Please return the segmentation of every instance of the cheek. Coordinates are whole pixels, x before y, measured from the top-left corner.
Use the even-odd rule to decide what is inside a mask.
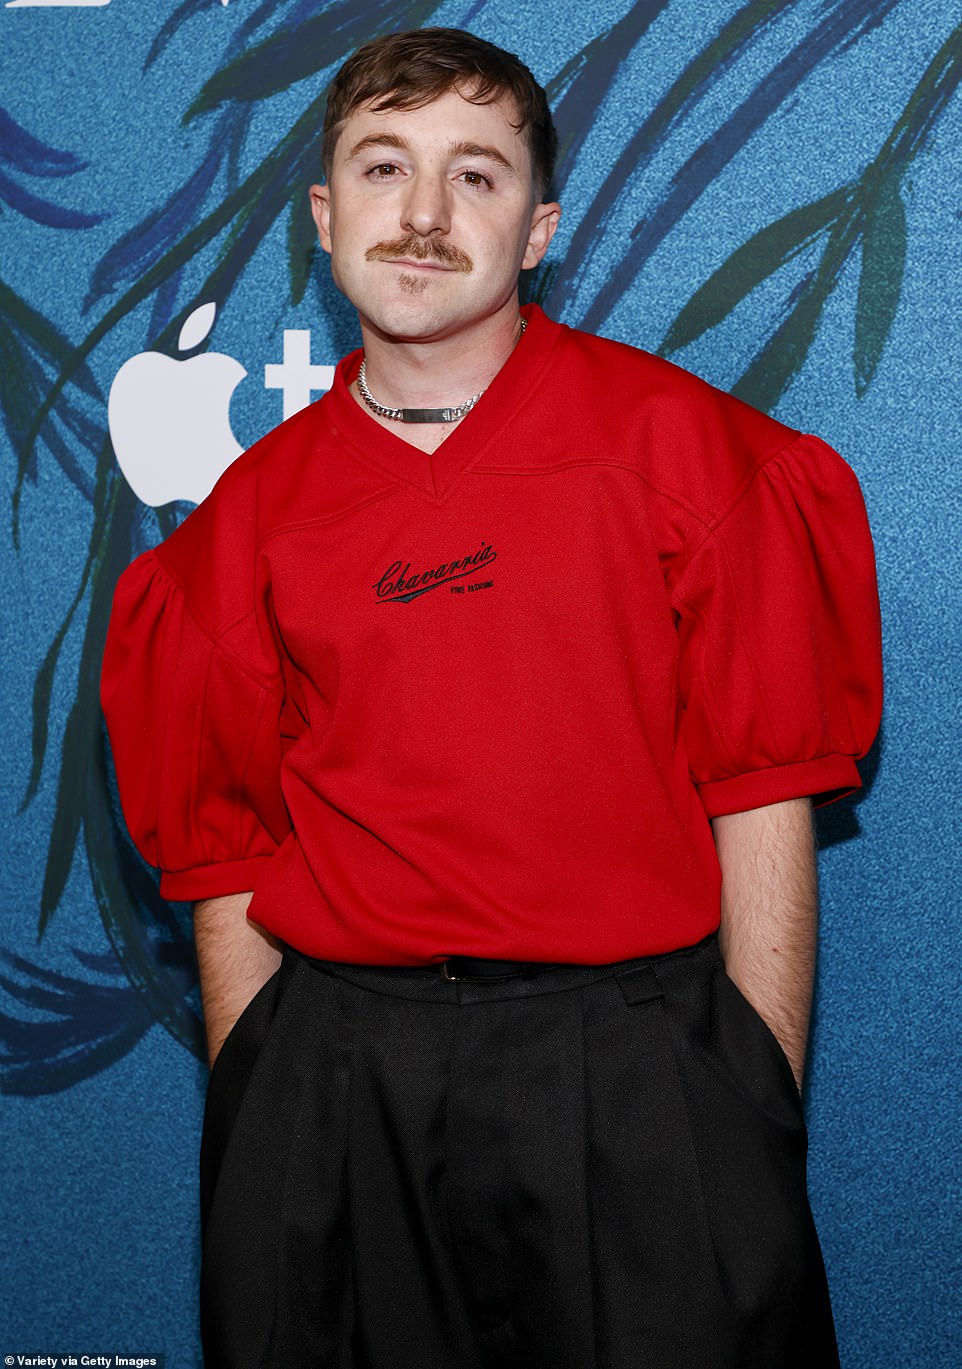
[[[342,220],[338,222],[332,222],[330,232],[332,267],[343,272],[350,269],[357,260],[362,257],[369,240],[356,226]]]

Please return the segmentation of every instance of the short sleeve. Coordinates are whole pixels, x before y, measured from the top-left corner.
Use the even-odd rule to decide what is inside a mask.
[[[692,777],[709,818],[807,795],[823,804],[860,786],[856,760],[865,755],[876,734],[881,712],[881,635],[873,549],[863,498],[854,474],[836,453],[817,438],[801,435],[755,470],[697,547],[674,586],[672,600],[679,628],[682,731]]]
[[[108,726],[123,811],[134,842],[147,862],[161,869],[161,893],[170,899],[195,900],[251,890],[261,869],[291,828],[280,787],[281,742],[277,723],[283,695],[279,681],[254,668],[241,652],[244,623],[217,640],[194,619],[179,586],[150,551],[131,563],[118,582],[106,644],[101,680],[101,700]]]

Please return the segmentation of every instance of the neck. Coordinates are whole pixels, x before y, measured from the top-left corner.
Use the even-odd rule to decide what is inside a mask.
[[[389,337],[362,318],[361,327],[368,383],[379,401],[389,406],[430,409],[458,405],[486,388],[504,364],[516,345],[521,331],[516,297],[510,304],[467,334],[460,333],[429,339],[406,340]]]

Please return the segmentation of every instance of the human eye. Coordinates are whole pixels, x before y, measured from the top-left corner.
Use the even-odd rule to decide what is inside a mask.
[[[489,190],[493,188],[492,180],[485,174],[475,169],[464,169],[459,173],[461,181],[470,188],[480,190]]]
[[[390,162],[380,162],[369,168],[367,175],[372,179],[377,180],[387,180],[395,177],[399,171],[399,167],[395,164]]]

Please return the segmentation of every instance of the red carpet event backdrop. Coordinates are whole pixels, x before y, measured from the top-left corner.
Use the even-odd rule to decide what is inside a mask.
[[[847,1369],[953,1369],[962,1362],[959,1280],[960,874],[960,448],[962,444],[962,24],[950,0],[540,0],[180,0],[12,0],[0,6],[0,404],[5,429],[0,543],[5,681],[0,1029],[6,1273],[0,1298],[0,1354],[165,1356],[167,1367],[199,1363],[193,1302],[198,1263],[195,1168],[205,1075],[188,907],[164,904],[122,826],[97,698],[99,664],[114,585],[130,558],[170,532],[244,448],[326,390],[337,358],[357,343],[356,325],[315,246],[305,187],[319,176],[319,141],[329,77],[349,52],[374,34],[438,23],[467,28],[522,55],[548,90],[562,140],[556,191],[565,215],[547,260],[524,287],[555,318],[654,350],[839,448],[861,479],[876,536],[887,655],[887,712],[858,796],[821,811],[822,952],[806,1102],[811,1132],[810,1175]]]

